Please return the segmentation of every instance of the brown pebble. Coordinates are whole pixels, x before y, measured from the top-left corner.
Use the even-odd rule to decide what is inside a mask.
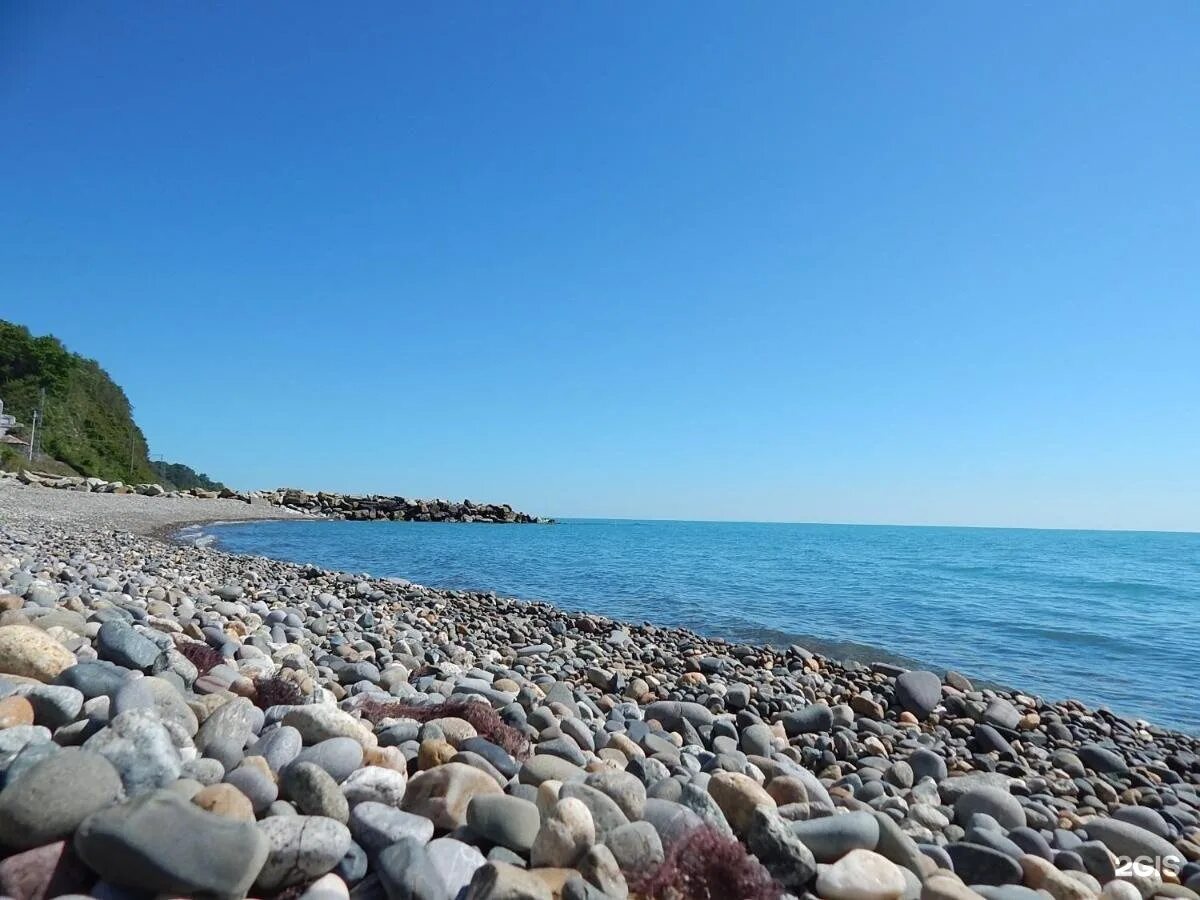
[[[22,725],[32,725],[34,721],[34,710],[28,700],[23,697],[13,695],[0,700],[0,729],[9,728]]]
[[[255,822],[253,807],[249,799],[232,784],[219,783],[204,787],[192,797],[192,802],[203,809],[231,820],[247,822]]]
[[[418,768],[423,771],[437,767],[451,761],[457,752],[453,746],[446,741],[438,739],[427,739],[421,743],[418,752]]]

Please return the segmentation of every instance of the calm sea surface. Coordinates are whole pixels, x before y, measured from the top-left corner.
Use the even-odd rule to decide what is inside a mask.
[[[733,640],[781,644],[798,643],[835,655],[922,663],[1051,697],[1073,697],[1193,732],[1200,732],[1200,691],[1196,687],[1196,664],[1200,649],[1200,534],[567,519],[551,527],[375,522],[262,522],[210,527],[222,548],[325,567],[401,577],[430,586],[487,590],[629,620],[681,626]]]

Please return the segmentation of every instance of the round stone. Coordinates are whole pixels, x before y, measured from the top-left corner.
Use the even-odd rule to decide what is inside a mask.
[[[436,827],[451,830],[465,824],[467,808],[473,797],[482,794],[501,794],[501,789],[493,778],[481,770],[459,763],[450,763],[417,774],[409,781],[402,806],[404,811],[424,816],[432,821]]]
[[[88,815],[117,801],[122,795],[121,779],[112,764],[101,755],[84,750],[68,748],[40,760],[0,792],[0,844],[19,849],[30,848],[69,836]]]
[[[776,807],[776,802],[764,788],[749,776],[737,772],[718,771],[711,776],[708,785],[708,792],[716,802],[735,833],[741,835],[748,829],[754,810],[760,806],[773,811]]]
[[[267,892],[273,892],[315,879],[333,870],[350,849],[351,835],[346,826],[330,818],[302,815],[265,818],[258,826],[269,842],[270,850],[266,861],[255,882],[256,887]]]
[[[539,812],[535,803],[517,797],[500,794],[482,794],[472,798],[467,809],[467,824],[474,833],[490,842],[524,855],[529,853],[541,825]]]
[[[1005,789],[983,785],[965,792],[954,804],[955,819],[958,824],[964,827],[969,826],[973,815],[981,813],[990,816],[1006,830],[1026,826],[1026,815],[1018,800]]]
[[[201,808],[218,815],[237,821],[254,822],[255,818],[254,808],[249,799],[233,785],[226,783],[219,783],[200,788],[191,798],[193,803]]]
[[[285,769],[280,785],[283,792],[302,814],[327,817],[344,824],[349,820],[349,806],[336,781],[323,769],[311,762],[294,762]]]
[[[836,862],[820,869],[817,879],[817,894],[826,900],[898,900],[905,892],[906,882],[900,868],[879,854],[862,848],[851,851]]]
[[[81,823],[73,841],[80,858],[106,882],[156,894],[244,897],[268,858],[269,841],[256,825],[229,820],[203,810],[170,791],[152,791],[128,803],[111,806],[94,813]]]
[[[47,683],[52,681],[62,672],[76,663],[75,655],[39,627],[15,624],[0,627],[0,673],[21,676]]]

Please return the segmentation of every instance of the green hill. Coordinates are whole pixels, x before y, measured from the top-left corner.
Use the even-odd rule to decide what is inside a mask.
[[[42,454],[35,462],[35,466],[46,456],[83,475],[130,483],[161,482],[165,480],[149,459],[146,438],[134,420],[127,396],[98,363],[71,352],[54,336],[34,337],[26,327],[0,320],[0,396],[6,413],[13,415],[24,426],[15,433],[28,441],[34,410],[42,406],[43,418],[39,425],[37,444]],[[23,462],[18,446],[0,445],[0,465],[13,469]],[[182,478],[208,479],[181,465],[177,474]]]
[[[165,485],[172,485],[176,488],[184,490],[194,488],[198,488],[206,490],[220,490],[225,486],[221,483],[210,478],[205,473],[198,473],[190,467],[179,463],[169,463],[159,460],[153,460],[149,463],[156,472],[158,483]]]

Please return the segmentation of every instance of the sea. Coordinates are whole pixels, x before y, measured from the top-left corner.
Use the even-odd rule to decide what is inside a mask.
[[[978,682],[1015,688],[1050,699],[1072,698],[1192,733],[1200,733],[1200,690],[1196,687],[1200,637],[1200,534],[979,528],[566,519],[549,526],[322,521],[265,521],[205,527],[221,549],[383,577],[396,576],[433,587],[490,591],[629,621],[678,626],[733,641],[780,645],[798,644],[835,657],[959,671]]]

